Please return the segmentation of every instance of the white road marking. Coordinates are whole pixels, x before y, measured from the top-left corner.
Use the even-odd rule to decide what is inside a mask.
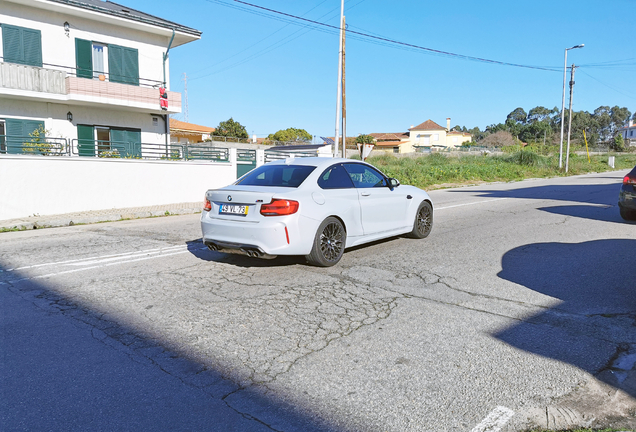
[[[188,246],[183,245],[159,249],[153,249],[110,255],[57,262],[39,264],[4,270],[6,272],[27,269],[31,269],[55,265],[60,267],[75,266],[83,266],[85,267],[68,270],[55,271],[46,274],[26,277],[6,282],[0,282],[0,285],[5,285],[9,283],[17,283],[30,280],[41,279],[61,275],[102,268],[116,265],[132,263],[151,259],[167,257],[182,254],[189,252]],[[207,248],[201,247],[202,250]]]
[[[502,406],[498,406],[478,425],[470,432],[497,432],[515,415],[514,411]]]
[[[159,248],[115,254],[104,255],[100,256],[82,258],[70,260],[45,263],[0,270],[0,272],[8,272],[57,265],[82,265],[81,262],[88,262],[96,260],[101,260],[110,258],[121,259],[134,255],[138,256],[141,255],[158,254],[169,251],[182,249],[188,247],[183,245],[176,246],[165,248]]]
[[[480,204],[496,201],[508,199],[504,197],[505,198],[498,198],[489,200],[479,201],[468,203],[454,205],[443,207],[435,207],[434,210],[441,210],[459,207],[464,206]]]

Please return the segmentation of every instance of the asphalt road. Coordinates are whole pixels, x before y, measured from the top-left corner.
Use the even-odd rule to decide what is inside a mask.
[[[202,246],[198,214],[0,234],[0,429],[5,430],[83,430],[470,431],[523,430],[538,413],[599,381],[618,389],[609,366],[636,353],[636,265],[636,225],[620,220],[616,203],[623,171],[566,178],[486,185],[430,192],[436,208],[432,236],[423,240],[396,238],[347,251],[339,265],[326,269],[307,266],[302,258],[282,258],[270,261],[210,252]],[[632,424],[634,410],[630,416],[595,419],[609,425]],[[636,388],[626,390],[626,400],[636,400]]]

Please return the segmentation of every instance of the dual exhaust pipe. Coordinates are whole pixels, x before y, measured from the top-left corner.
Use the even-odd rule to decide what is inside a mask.
[[[241,253],[246,255],[252,258],[271,258],[275,257],[266,254],[260,250],[256,248],[240,247],[242,248],[229,248],[221,246],[215,243],[210,242],[206,244],[209,250],[214,251],[221,251],[228,253]]]

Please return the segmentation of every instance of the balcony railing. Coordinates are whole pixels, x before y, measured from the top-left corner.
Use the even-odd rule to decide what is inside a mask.
[[[58,138],[4,135],[0,135],[0,154],[15,154],[41,156],[92,157],[115,159],[176,160],[206,160],[218,162],[229,162],[229,149],[209,146],[210,145],[186,145],[171,143],[167,144],[132,142]]]
[[[66,94],[66,72],[62,71],[42,68],[11,63],[0,63],[0,87],[4,88],[17,90],[58,94],[62,95]]]
[[[75,68],[49,64],[45,64],[46,67],[40,67],[0,62],[0,93],[12,93],[16,96],[59,100],[86,105],[113,105],[139,111],[146,111],[158,113],[164,112],[169,114],[181,112],[181,93],[167,91],[168,109],[161,109],[159,88],[162,83],[154,80],[139,78],[139,85],[127,84],[110,81],[108,73],[101,73],[93,79],[77,77]],[[8,92],[3,92],[2,89],[8,89]]]

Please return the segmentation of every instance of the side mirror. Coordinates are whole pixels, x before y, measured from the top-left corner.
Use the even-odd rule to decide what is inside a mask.
[[[397,179],[393,178],[388,178],[389,188],[392,190],[400,185],[399,181]]]

